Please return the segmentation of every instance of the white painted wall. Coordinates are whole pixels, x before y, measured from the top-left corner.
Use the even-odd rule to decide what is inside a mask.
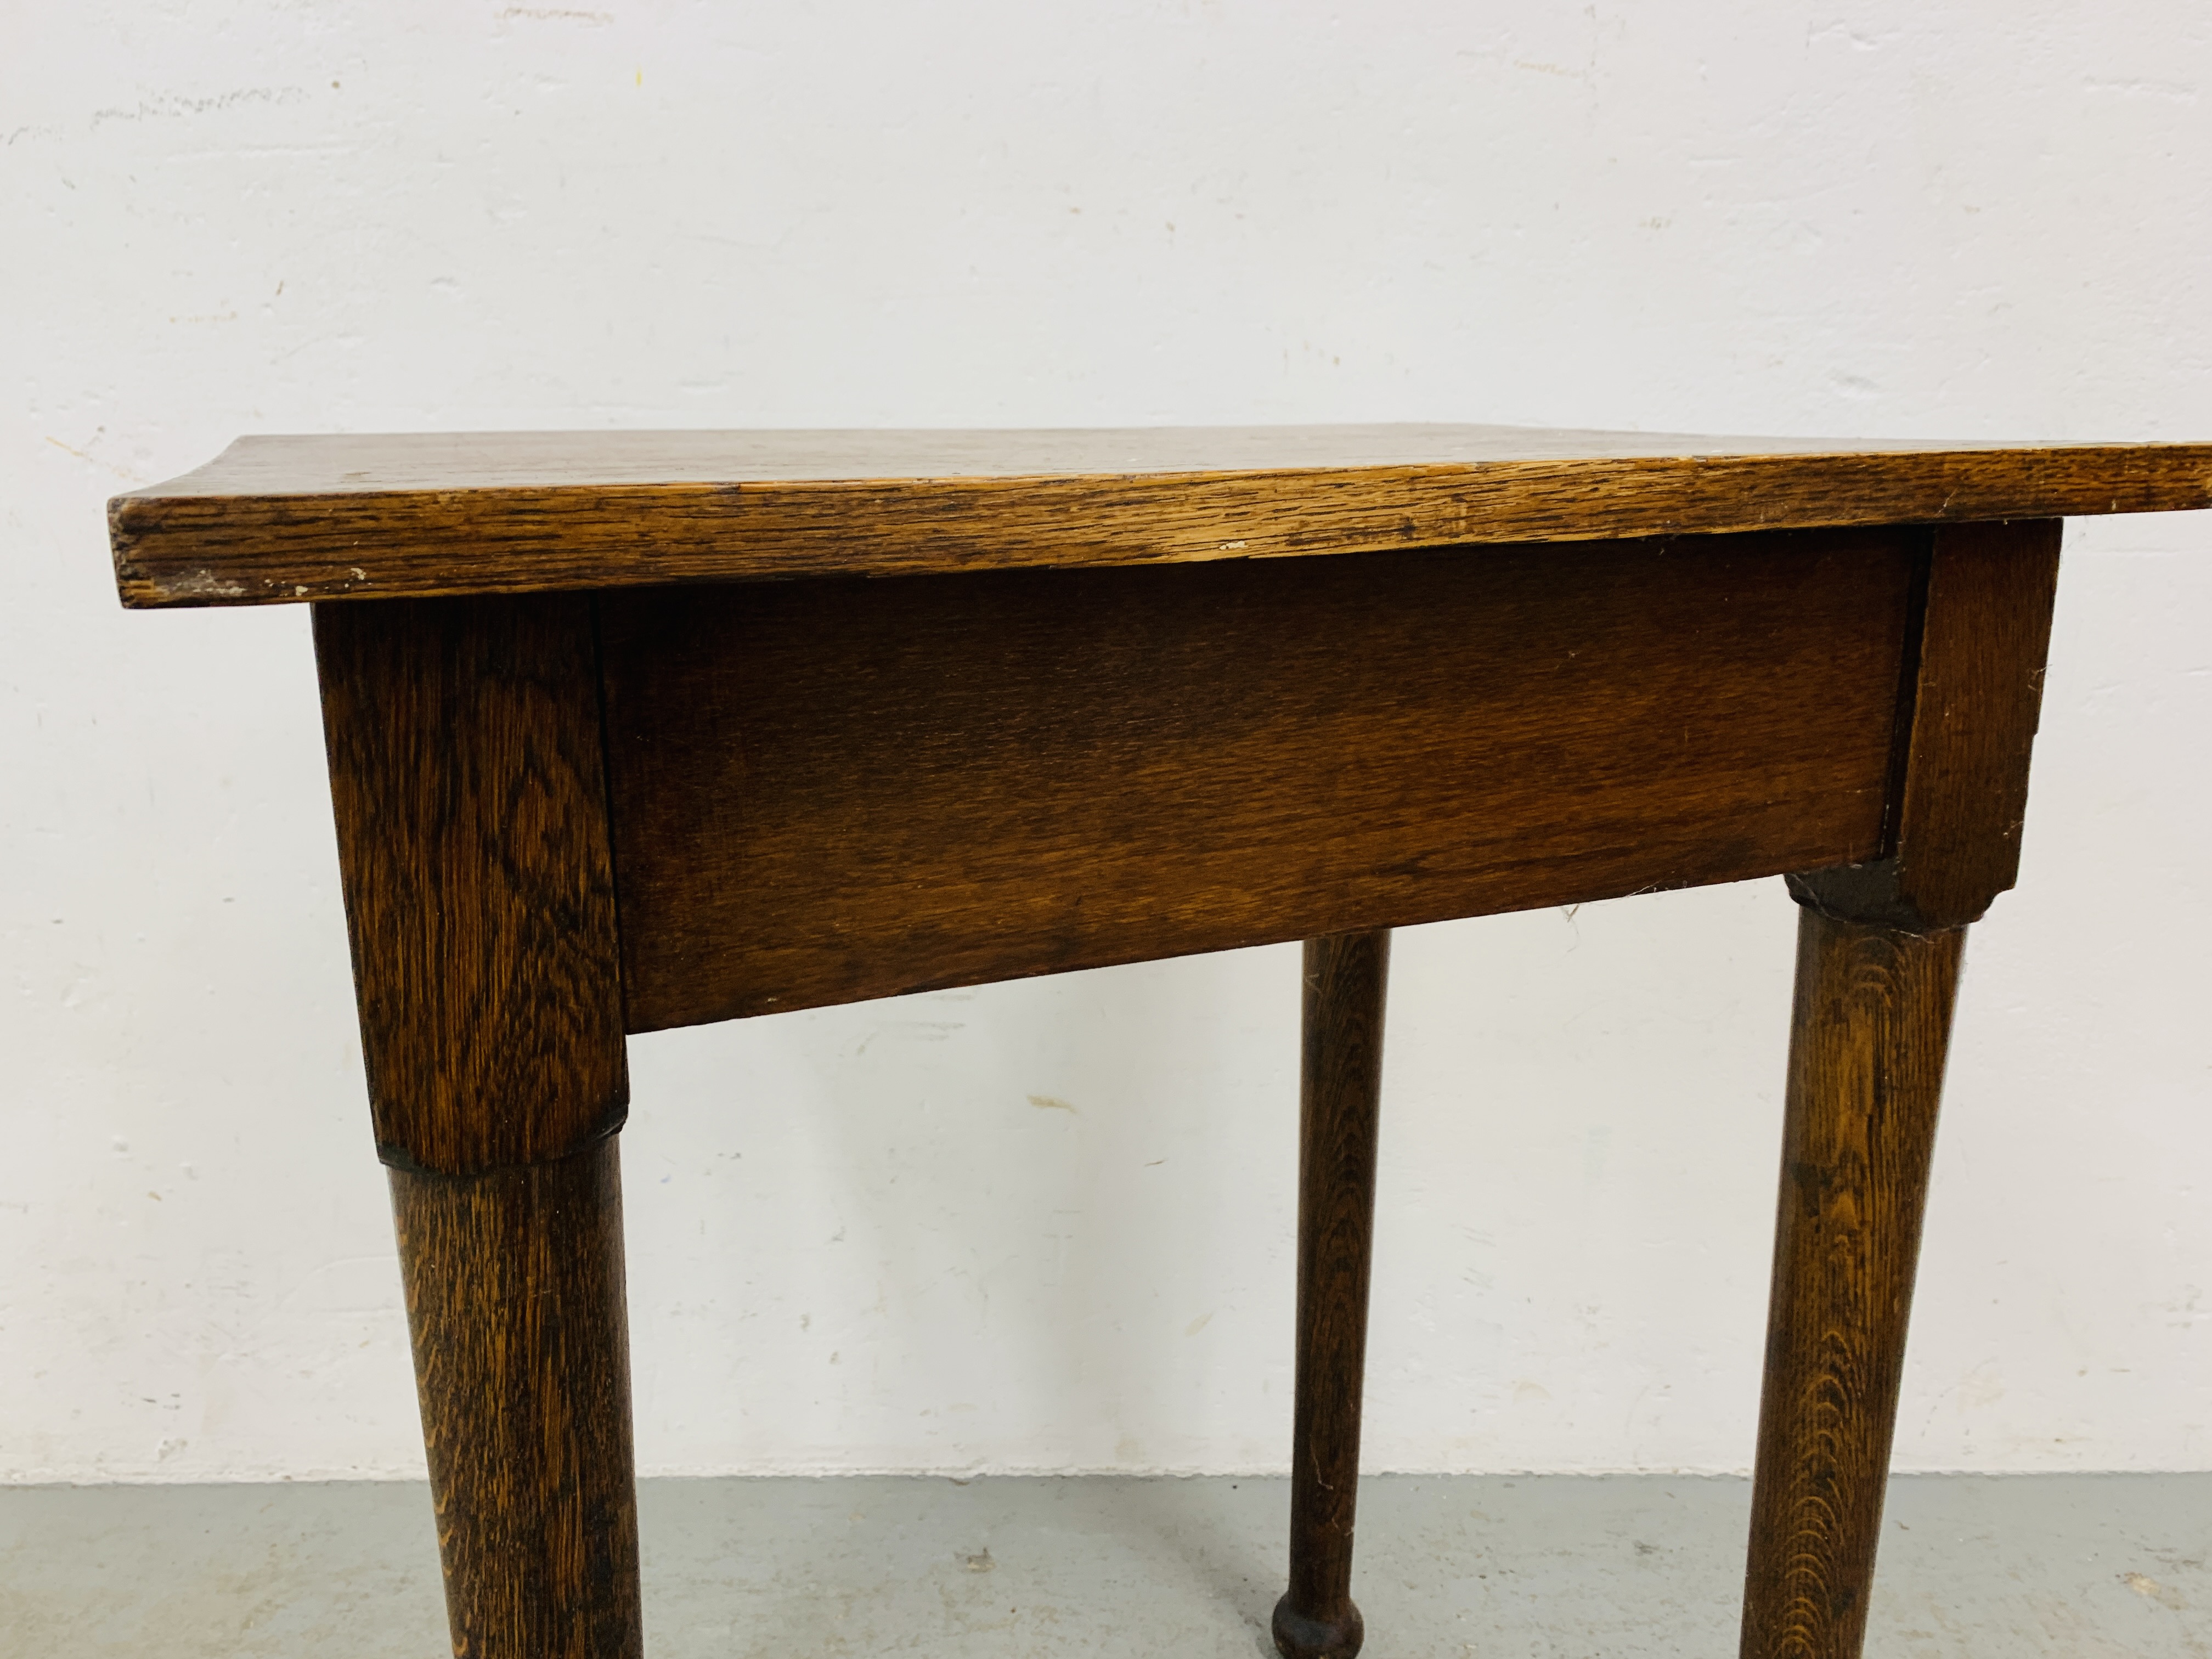
[[[0,39],[0,1479],[161,1480],[410,1474],[421,1462],[383,1187],[368,1140],[302,611],[124,616],[106,572],[103,498],[202,462],[239,431],[469,428],[1487,420],[1800,434],[2212,437],[2212,15],[2197,1],[1656,0],[1644,4],[988,3],[408,5],[6,1]],[[1282,1464],[1287,1430],[1296,955],[1291,948],[1192,960],[643,1038],[626,1142],[641,1455],[647,1470],[1264,1468]],[[1368,1441],[1376,1468],[1736,1470],[1751,1453],[1794,911],[1775,882],[1407,932],[1396,962]],[[2212,902],[2203,876],[2212,715],[2212,518],[2094,521],[2072,532],[2021,890],[1972,945],[1899,1447],[1909,1468],[2212,1468]]]

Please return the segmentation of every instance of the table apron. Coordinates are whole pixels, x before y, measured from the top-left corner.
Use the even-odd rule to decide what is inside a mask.
[[[1911,526],[1506,547],[1449,548],[1172,567],[739,584],[623,591],[597,596],[627,1023],[634,1032],[1005,978],[1860,863],[1883,853],[1930,537]]]

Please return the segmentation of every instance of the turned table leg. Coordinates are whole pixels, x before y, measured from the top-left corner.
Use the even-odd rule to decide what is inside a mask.
[[[375,1138],[390,1174],[454,1652],[464,1659],[639,1659],[642,1652],[617,1143],[628,1097],[618,946],[604,779],[598,669],[589,601],[571,596],[319,604],[315,629],[331,784]]]
[[[392,1170],[390,1176],[454,1650],[470,1659],[634,1659],[642,1651],[617,1137],[554,1162],[454,1176]]]
[[[1771,1305],[1742,1629],[1743,1659],[1856,1659],[1863,1638],[1893,1430],[1940,1091],[1965,929],[1923,935],[1841,920],[1808,908],[1802,912]]]
[[[2051,520],[1949,526],[1931,532],[1898,727],[1898,763],[1885,848],[1864,862],[1790,877],[1801,915],[1778,1223],[1741,1647],[1744,1659],[1857,1659],[1864,1638],[1937,1111],[1966,930],[2014,879],[2058,559],[2058,526]]]
[[[1350,1595],[1375,1193],[1375,1173],[1389,933],[1380,930],[1308,940],[1304,948],[1301,1092],[1296,1370],[1289,1583],[1272,1619],[1275,1644],[1285,1659],[1355,1656],[1364,1637],[1361,1616]]]

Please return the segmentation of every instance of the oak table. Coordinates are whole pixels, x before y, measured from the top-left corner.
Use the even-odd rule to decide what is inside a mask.
[[[1290,1584],[1273,1625],[1285,1656],[1351,1655],[1362,1636],[1349,1589],[1389,927],[1781,873],[1802,911],[1742,1651],[1755,1659],[1856,1655],[1864,1626],[1948,1030],[1966,928],[2014,878],[2063,515],[2212,506],[2212,446],[1858,444],[1406,425],[1138,431],[629,433],[243,438],[208,467],[111,504],[118,583],[128,606],[310,603],[374,1134],[392,1187],[455,1652],[474,1659],[614,1659],[641,1652],[617,1160],[628,1033],[1141,959],[1305,939]]]

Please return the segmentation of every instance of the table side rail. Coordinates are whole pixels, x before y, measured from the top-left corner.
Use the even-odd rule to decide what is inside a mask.
[[[1479,562],[1442,548],[1309,561],[701,586],[598,595],[629,1028],[637,1031],[1099,965],[1802,871],[1880,856],[1926,531],[1907,526],[1492,549]]]

